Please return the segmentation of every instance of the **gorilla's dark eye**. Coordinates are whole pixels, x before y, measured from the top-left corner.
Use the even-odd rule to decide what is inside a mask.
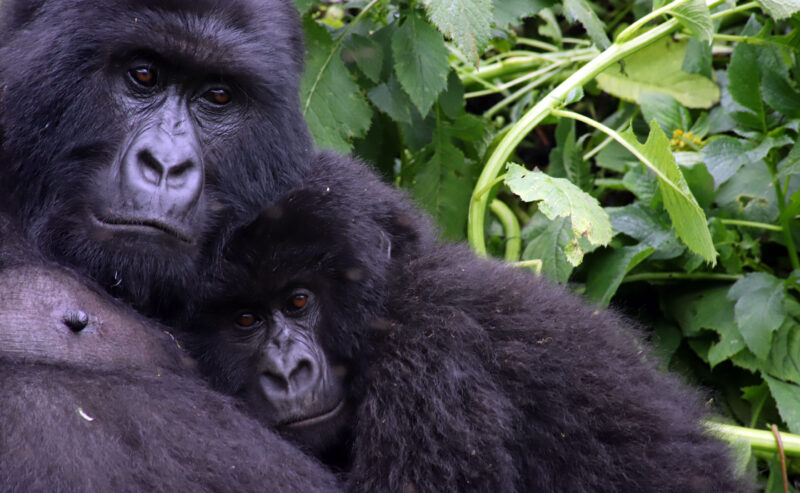
[[[307,294],[303,293],[295,293],[287,300],[286,309],[288,311],[297,311],[303,309],[307,305],[309,298]]]
[[[157,74],[155,69],[150,66],[142,66],[131,69],[129,73],[133,80],[139,85],[150,88],[155,86],[157,82]]]
[[[204,93],[202,97],[208,101],[214,104],[219,105],[224,105],[228,104],[231,100],[231,95],[229,91],[225,89],[219,88],[214,88]]]
[[[250,329],[258,327],[262,323],[262,319],[258,315],[248,312],[244,312],[237,315],[236,320],[236,324],[241,328]]]

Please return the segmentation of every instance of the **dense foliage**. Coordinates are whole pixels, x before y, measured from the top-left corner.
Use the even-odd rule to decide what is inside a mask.
[[[715,390],[714,408],[733,423],[759,431],[774,423],[790,433],[800,433],[800,193],[800,6],[796,0],[676,0],[670,3],[656,0],[381,0],[325,3],[295,0],[304,17],[308,54],[302,97],[304,112],[318,145],[363,157],[399,186],[407,189],[439,222],[447,238],[468,239],[478,254],[498,256],[572,287],[601,305],[616,304],[653,327],[654,341],[666,365]],[[784,491],[776,454],[759,452],[762,434],[730,428],[728,438],[750,438],[741,448],[742,464],[756,464],[751,450],[758,452],[766,491]],[[783,440],[787,455],[800,452],[788,435]]]

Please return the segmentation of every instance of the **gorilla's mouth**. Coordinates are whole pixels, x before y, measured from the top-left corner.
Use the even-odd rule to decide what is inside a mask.
[[[169,235],[185,243],[189,244],[193,243],[192,239],[185,233],[179,229],[161,221],[147,218],[133,218],[108,216],[100,217],[92,212],[91,218],[99,226],[113,230],[137,233],[151,233],[155,231]]]
[[[345,401],[343,398],[331,409],[318,415],[310,417],[305,417],[298,420],[283,423],[281,426],[286,428],[295,429],[307,427],[327,421],[335,416],[344,408]]]

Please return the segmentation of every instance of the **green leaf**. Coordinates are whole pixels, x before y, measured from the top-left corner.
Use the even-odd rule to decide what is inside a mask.
[[[607,307],[626,274],[653,253],[654,249],[643,244],[615,249],[607,249],[606,251],[594,254],[586,285],[586,297],[602,306]]]
[[[297,8],[300,14],[305,14],[310,8],[313,4],[315,0],[294,0],[295,5]]]
[[[678,257],[685,251],[685,247],[680,243],[671,228],[663,211],[657,212],[641,203],[639,202],[626,206],[606,209],[614,229],[635,239],[646,246],[652,247],[655,251],[650,257],[654,260],[664,260]]]
[[[776,221],[779,213],[776,194],[772,176],[768,168],[761,161],[744,166],[732,177],[718,188],[716,201],[718,206],[730,217],[739,218],[752,221],[770,223]]]
[[[591,7],[591,4],[585,0],[564,0],[564,10],[570,20],[580,22],[595,45],[602,50],[610,47],[610,41],[607,35],[605,26]]]
[[[488,44],[491,32],[493,0],[424,0],[431,21],[443,34],[454,41],[456,45],[472,64],[477,64],[480,55]]]
[[[374,38],[356,34],[352,34],[344,43],[344,49],[342,55],[343,61],[355,63],[358,67],[371,81],[376,83],[380,81],[383,68],[385,55],[382,46]]]
[[[308,54],[306,62],[306,69],[301,84],[301,98],[304,114],[317,146],[321,148],[328,148],[341,152],[348,152],[351,148],[351,139],[364,136],[370,125],[372,112],[341,58],[338,46],[331,38],[326,29],[310,19],[306,19],[303,26],[305,31]]]
[[[727,72],[729,82],[728,89],[733,101],[741,107],[733,113],[737,121],[748,126],[762,131],[766,130],[765,112],[760,85],[761,79],[761,73],[759,67],[760,62],[757,47],[744,43],[738,43],[733,50]],[[760,26],[752,19],[748,23],[746,31],[750,33],[758,32]]]
[[[571,223],[569,217],[563,217],[550,220],[543,214],[537,211],[529,222],[523,229],[521,234],[526,246],[522,255],[522,260],[542,260],[542,272],[547,278],[559,283],[565,283],[573,270],[573,262],[569,260],[567,252],[574,250],[571,246],[574,240]]]
[[[589,162],[583,160],[582,151],[576,140],[575,119],[560,119],[555,132],[557,146],[552,149],[549,156],[550,165],[548,174],[554,177],[561,178],[565,177],[584,191],[590,190],[592,186],[591,166]]]
[[[480,139],[483,129],[478,118],[471,115],[465,115],[451,124],[439,119],[438,126],[434,132],[431,144],[417,157],[418,163],[411,187],[415,197],[427,211],[431,213],[442,227],[444,236],[450,239],[459,240],[464,238],[469,201],[479,170],[475,163],[466,158],[463,152],[453,144],[452,139],[457,138],[464,140],[475,140]]]
[[[544,8],[552,7],[556,3],[555,0],[495,0],[494,4],[494,18],[495,24],[499,27],[504,28],[512,24],[518,24],[522,18],[535,15]]]
[[[554,178],[538,171],[530,171],[521,166],[510,163],[505,181],[510,190],[526,202],[538,202],[538,209],[552,221],[557,217],[570,217],[574,240],[572,250],[574,254],[571,258],[573,265],[578,265],[582,259],[583,250],[578,241],[579,238],[584,238],[594,245],[607,245],[611,238],[611,227],[608,216],[595,199],[581,190],[567,179]]]
[[[711,43],[713,32],[713,27],[710,12],[704,0],[691,0],[670,10],[671,14],[678,19],[679,23],[686,28],[699,40],[709,44]]]
[[[678,236],[691,250],[699,255],[707,262],[715,264],[716,253],[707,224],[706,217],[690,190],[677,164],[671,151],[668,139],[654,119],[650,124],[650,132],[646,144],[640,144],[630,128],[622,135],[632,146],[638,150],[647,161],[648,168],[657,172],[662,200]]]
[[[423,19],[413,14],[407,17],[404,22],[394,33],[391,44],[394,57],[395,72],[400,83],[422,116],[427,115],[434,102],[447,85],[447,79],[449,70],[448,51],[440,33]]]
[[[793,143],[792,139],[786,135],[781,135],[777,137],[767,136],[758,146],[749,141],[728,136],[721,136],[709,142],[703,150],[703,156],[708,170],[714,179],[715,184],[717,188],[733,176],[742,166],[752,163],[757,163],[763,160],[773,148],[780,147]]]
[[[749,349],[759,358],[766,359],[771,349],[773,335],[783,323],[787,316],[784,306],[786,295],[785,287],[780,279],[765,273],[749,273],[730,288],[728,295],[729,300],[735,301],[735,321]]]
[[[374,87],[368,91],[368,96],[370,100],[378,109],[389,116],[396,121],[405,123],[410,125],[412,122],[412,108],[410,99],[403,91],[394,75],[391,75],[387,82]]]
[[[641,107],[644,118],[648,121],[655,119],[666,133],[671,136],[675,129],[687,130],[691,124],[691,118],[688,111],[674,98],[665,94],[658,94],[642,93],[640,96]]]
[[[778,20],[785,19],[800,11],[800,4],[795,0],[759,0],[759,2],[773,19]]]
[[[713,367],[745,349],[745,342],[734,320],[734,303],[726,297],[730,288],[724,285],[719,287],[705,288],[676,293],[675,296],[665,297],[665,311],[673,315],[687,337],[696,337],[701,335],[703,330],[711,330],[719,334],[719,340],[711,345],[708,350],[707,357],[709,364]]]
[[[687,73],[681,68],[688,40],[675,41],[667,37],[625,58],[623,64],[616,64],[597,75],[597,81],[601,89],[621,99],[640,103],[642,93],[667,94],[685,106],[691,108],[709,108],[720,99],[720,90],[713,81],[700,75]]]
[[[776,402],[781,417],[788,427],[791,433],[800,433],[800,386],[773,378],[768,375],[762,374],[769,387],[772,395]]]

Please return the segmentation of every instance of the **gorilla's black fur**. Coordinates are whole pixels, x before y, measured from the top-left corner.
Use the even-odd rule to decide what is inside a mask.
[[[345,451],[350,491],[442,491],[631,492],[636,491],[726,493],[749,490],[734,477],[727,447],[704,433],[699,422],[706,416],[697,393],[682,386],[674,377],[659,372],[632,324],[611,310],[599,310],[548,282],[496,262],[476,259],[466,247],[435,243],[425,220],[404,206],[406,200],[365,173],[354,182],[353,162],[331,156],[321,156],[306,186],[287,195],[236,237],[206,307],[189,327],[197,333],[190,346],[217,387],[247,399],[261,421],[297,437],[298,428],[310,430],[296,439],[318,451],[336,445]],[[345,410],[320,413],[342,398],[354,416],[340,419]],[[326,357],[315,362],[312,344],[319,344]],[[325,427],[344,428],[350,436],[333,433]],[[343,395],[330,381],[340,379]],[[283,397],[275,389],[277,381],[283,385]],[[318,408],[314,401],[322,399],[329,404]],[[314,411],[299,415],[302,405]]]
[[[294,2],[276,0],[4,0],[0,18],[0,207],[22,220],[25,234],[48,256],[88,274],[116,296],[125,298],[147,314],[168,315],[191,291],[203,251],[214,251],[226,228],[251,219],[267,200],[274,200],[288,185],[301,181],[311,143],[298,100],[303,51],[299,22]]]
[[[206,387],[165,329],[139,316],[65,268],[46,263],[17,245],[0,249],[0,459],[0,491],[74,492],[79,491],[294,491],[299,492],[338,491],[335,478],[318,463],[240,411],[233,400]],[[13,237],[8,225],[0,220],[2,238]]]

